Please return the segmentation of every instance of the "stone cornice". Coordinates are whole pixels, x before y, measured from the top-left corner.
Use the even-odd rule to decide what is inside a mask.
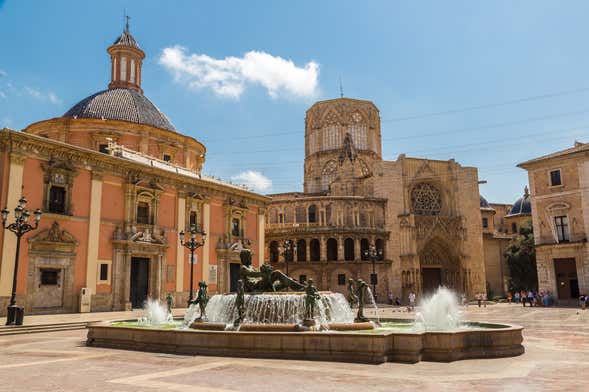
[[[210,196],[216,196],[224,199],[232,196],[244,199],[249,203],[260,205],[265,205],[270,202],[271,198],[235,187],[201,179],[194,178],[152,167],[136,162],[54,140],[22,132],[5,129],[0,130],[0,146],[5,146],[12,154],[29,156],[33,158],[49,160],[52,156],[67,160],[77,166],[92,170],[100,171],[104,174],[113,174],[127,179],[130,172],[139,174],[144,179],[157,179],[159,183],[173,187],[180,191],[191,191]]]

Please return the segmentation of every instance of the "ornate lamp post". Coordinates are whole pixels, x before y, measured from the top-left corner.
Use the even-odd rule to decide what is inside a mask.
[[[372,286],[372,290],[375,301],[377,296],[376,290],[376,286],[378,282],[378,278],[375,269],[375,263],[377,259],[381,257],[383,253],[382,249],[377,249],[373,242],[369,247],[369,249],[364,250],[364,256],[370,259],[372,263],[372,272],[370,280]]]
[[[191,237],[185,242],[185,232],[183,231],[179,232],[180,243],[184,246],[189,249],[191,253],[190,266],[190,290],[188,302],[189,307],[193,299],[193,285],[194,263],[195,258],[194,255],[195,250],[200,247],[204,246],[206,239],[206,232],[203,230],[197,230],[196,225],[192,225],[188,233]],[[197,241],[197,235],[201,235],[201,241]]]
[[[2,227],[9,230],[15,234],[17,238],[14,269],[13,278],[12,291],[10,303],[7,309],[7,320],[6,325],[22,325],[24,316],[24,308],[16,306],[16,294],[18,267],[20,248],[20,240],[23,235],[28,232],[37,229],[41,218],[42,213],[40,209],[37,209],[33,212],[34,216],[34,226],[28,222],[31,215],[30,211],[26,209],[27,201],[26,197],[21,197],[18,205],[14,210],[15,222],[10,224],[6,225],[9,213],[9,209],[5,208],[1,211],[2,221]]]
[[[292,255],[294,250],[294,242],[291,240],[285,240],[281,248],[282,252],[284,256],[285,266],[285,272],[288,277],[289,274],[289,255]]]

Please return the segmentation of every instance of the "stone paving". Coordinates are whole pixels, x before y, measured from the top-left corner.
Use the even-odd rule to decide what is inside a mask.
[[[302,361],[268,360],[171,355],[113,350],[85,347],[85,330],[0,337],[0,391],[181,391],[185,392],[244,391],[267,392],[286,391],[391,391],[404,390],[435,391],[589,391],[589,312],[570,308],[523,308],[517,305],[498,304],[482,308],[470,306],[465,314],[468,320],[515,323],[525,327],[525,355],[512,358],[458,361],[451,363],[420,362],[416,364],[387,363],[379,365],[371,365]],[[382,316],[408,317],[408,313],[388,308],[380,311]]]

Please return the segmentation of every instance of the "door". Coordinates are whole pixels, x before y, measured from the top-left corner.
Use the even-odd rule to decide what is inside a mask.
[[[148,295],[149,281],[149,273],[150,259],[148,258],[133,257],[131,261],[130,293],[130,301],[133,308],[142,308],[144,303],[146,300]]]
[[[233,263],[229,263],[230,269],[230,292],[236,292],[237,290],[237,283],[240,278],[240,270],[241,264]]]
[[[422,268],[421,272],[422,274],[422,287],[423,295],[431,294],[435,290],[441,285],[441,268]]]
[[[559,300],[569,300],[578,298],[579,292],[576,268],[576,263],[574,258],[568,258],[564,259],[554,259],[554,266]]]
[[[63,307],[63,292],[64,270],[55,268],[39,268],[38,273],[38,277],[37,288],[34,292],[33,297],[33,308],[37,311],[49,310],[54,309],[58,309]]]

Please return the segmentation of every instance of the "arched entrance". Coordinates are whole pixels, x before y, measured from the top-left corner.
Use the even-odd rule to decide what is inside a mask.
[[[422,290],[422,294],[429,294],[440,286],[445,286],[457,290],[462,291],[461,281],[459,271],[460,271],[458,258],[454,256],[450,246],[440,239],[431,239],[423,248],[419,255]]]

